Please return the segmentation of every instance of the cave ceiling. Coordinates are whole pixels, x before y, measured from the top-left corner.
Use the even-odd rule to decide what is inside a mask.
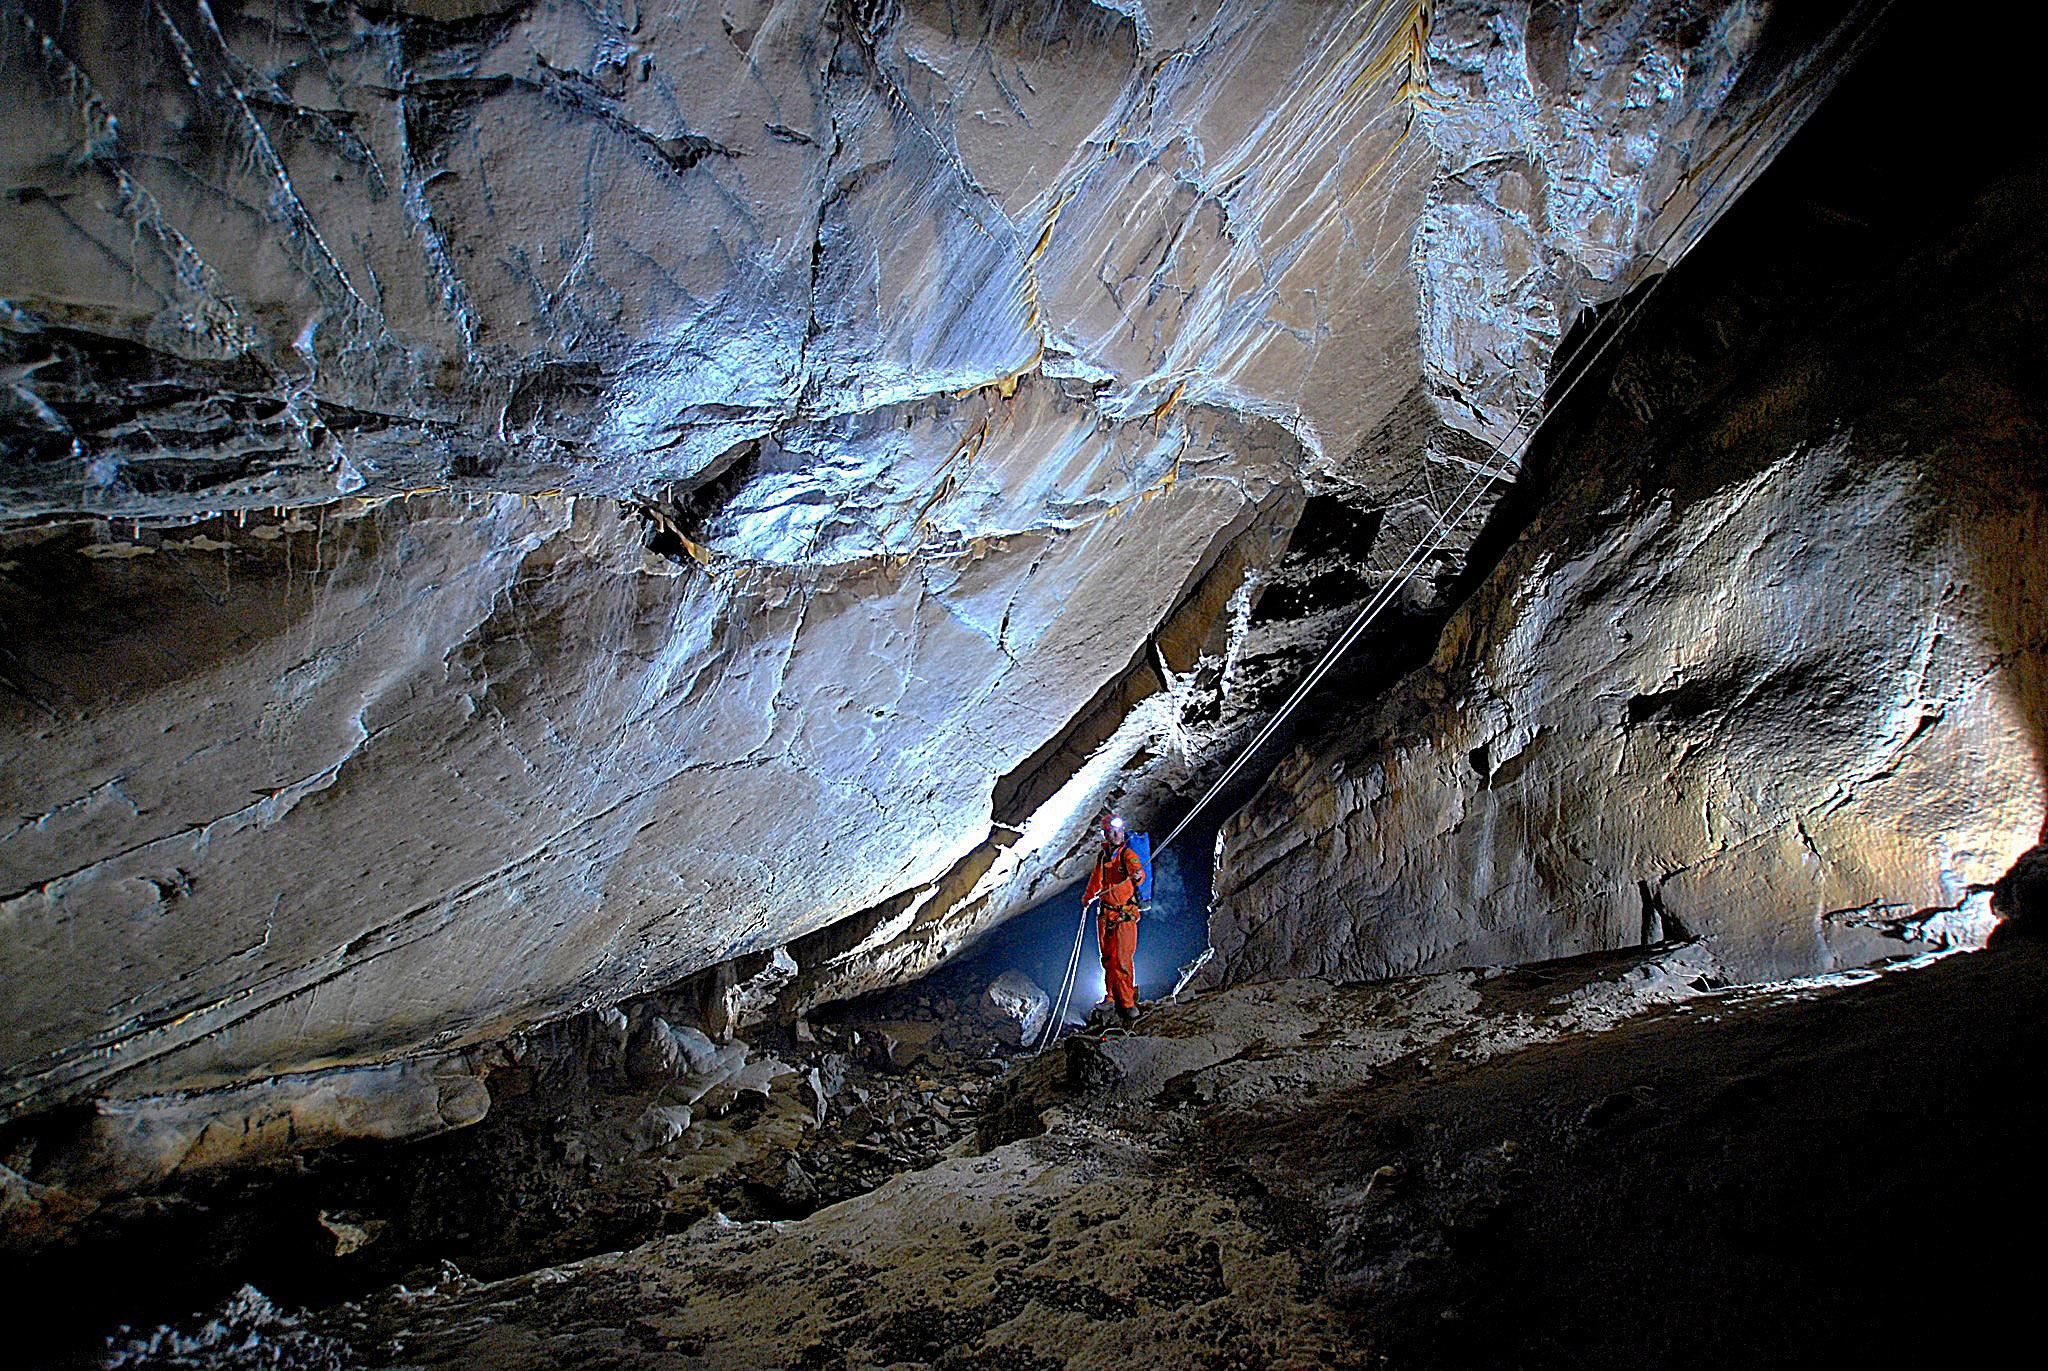
[[[845,994],[920,970],[1063,881],[1095,804],[1186,789],[1244,732],[1261,651],[1249,611],[1312,498],[1373,514],[1366,568],[1392,568],[1478,472],[1507,470],[1573,325],[1683,255],[1828,90],[1846,4],[1678,3],[811,4],[72,2],[9,5],[0,20],[5,200],[0,202],[0,709],[0,943],[0,1108],[235,1081],[479,1040],[750,956],[805,995]],[[1479,518],[1455,531],[1418,594],[1458,572]]]

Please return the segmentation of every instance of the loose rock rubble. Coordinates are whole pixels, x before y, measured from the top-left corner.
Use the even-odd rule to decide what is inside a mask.
[[[747,1222],[721,1213],[635,1248],[490,1282],[452,1270],[305,1318],[305,1330],[346,1345],[350,1365],[490,1368],[1119,1367],[1134,1355],[1164,1367],[1622,1367],[1644,1346],[1659,1366],[1725,1367],[1728,1348],[1753,1361],[1879,1346],[1859,1289],[1924,1252],[1955,1261],[2002,1226],[2039,1219],[2038,1196],[1987,1207],[1988,1173],[1950,1165],[1948,1185],[1925,1184],[1956,1152],[2048,1137],[2048,1101],[2000,1095],[2008,1072],[2048,1051],[2048,949],[2023,939],[2009,949],[1763,991],[1719,989],[1697,944],[1361,987],[1300,980],[1217,992],[1159,1008],[1136,1033],[1081,1034],[1005,1078],[993,1103],[1034,1128],[986,1138],[800,1221]],[[1787,1277],[1814,1223],[1851,1224],[1860,1244],[1840,1256],[1844,1290],[1815,1290]],[[1972,1327],[1908,1323],[1881,1331],[1894,1350],[1979,1347]],[[1994,1325],[2027,1272],[1978,1263],[1979,1318]],[[1843,1207],[1842,1146],[1883,1208]],[[1629,1280],[1652,1270],[1684,1273],[1651,1295]],[[1949,1031],[1959,1011],[1982,1030],[1966,1042]],[[1731,1155],[1744,1167],[1741,1185],[1725,1183]]]
[[[269,1371],[345,1371],[351,1364],[349,1349],[341,1341],[302,1329],[300,1319],[279,1310],[255,1287],[244,1285],[214,1315],[187,1334],[165,1326],[138,1337],[112,1340],[102,1363],[111,1371],[127,1368],[265,1368]]]
[[[988,1010],[989,971],[957,968],[919,985],[827,1011],[783,1029],[720,1041],[689,1020],[701,1002],[697,987],[593,1013],[503,1044],[466,1077],[491,1096],[488,1116],[470,1129],[393,1148],[334,1147],[232,1172],[185,1175],[70,1217],[65,1241],[10,1270],[10,1279],[35,1283],[83,1314],[62,1331],[76,1338],[120,1320],[145,1326],[250,1280],[275,1298],[318,1304],[395,1281],[414,1287],[445,1281],[443,1262],[474,1276],[501,1277],[634,1244],[708,1220],[790,1219],[865,1193],[970,1143],[985,1100],[1018,1052],[1015,1021]],[[52,1208],[52,1193],[8,1171],[7,1205]],[[165,1269],[150,1256],[161,1247],[208,1252],[209,1262]],[[160,1357],[179,1347],[163,1332],[132,1344]],[[223,1336],[199,1331],[179,1335],[212,1356]],[[217,1322],[230,1329],[248,1321],[232,1309]]]

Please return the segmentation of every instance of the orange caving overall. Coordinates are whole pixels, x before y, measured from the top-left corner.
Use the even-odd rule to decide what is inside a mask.
[[[1139,911],[1138,893],[1146,874],[1142,861],[1126,843],[1113,849],[1105,846],[1099,855],[1084,892],[1084,902],[1100,898],[1097,929],[1107,992],[1118,1008],[1135,1008],[1137,1002],[1134,967]]]

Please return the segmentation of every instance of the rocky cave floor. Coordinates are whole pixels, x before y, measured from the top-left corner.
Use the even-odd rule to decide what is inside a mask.
[[[1989,951],[1878,974],[1731,990],[1703,946],[1684,942],[1521,968],[1348,987],[1304,979],[1238,987],[1155,1008],[1135,1034],[1077,1035],[1035,1060],[1007,1049],[957,973],[850,1006],[752,1055],[791,1067],[758,1090],[744,1074],[699,1097],[690,1127],[670,1139],[648,1125],[674,1096],[626,1051],[544,1042],[493,1077],[494,1113],[480,1127],[402,1149],[335,1158],[160,1206],[239,1216],[231,1226],[126,1213],[76,1248],[100,1266],[45,1264],[40,1306],[110,1315],[125,1281],[177,1298],[177,1270],[248,1284],[210,1312],[98,1341],[72,1319],[72,1364],[131,1366],[824,1367],[1889,1365],[1915,1354],[1952,1360],[2021,1330],[2040,1264],[2024,1253],[2044,1218],[2038,1161],[2048,1136],[2048,944],[2013,937]]]
[[[894,1175],[931,1164],[972,1137],[984,1100],[1022,1049],[1015,1021],[978,1009],[988,976],[971,964],[949,967],[916,984],[826,1009],[800,1025],[718,1047],[719,1061],[701,1070],[685,1059],[648,1060],[647,1004],[630,1028],[622,1016],[586,1015],[517,1043],[488,1074],[492,1110],[480,1125],[404,1146],[348,1146],[195,1182],[184,1180],[101,1209],[64,1245],[0,1260],[0,1282],[45,1312],[42,1353],[52,1365],[100,1365],[109,1330],[174,1317],[247,1281],[281,1302],[317,1306],[380,1288],[429,1286],[454,1274],[498,1278],[639,1244],[718,1215],[733,1221],[791,1219],[870,1191]]]

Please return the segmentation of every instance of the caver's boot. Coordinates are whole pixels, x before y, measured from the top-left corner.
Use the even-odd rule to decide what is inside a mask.
[[[1137,1024],[1142,1016],[1139,1009],[1135,1005],[1131,1006],[1118,1006],[1117,1011],[1118,1016],[1126,1027]]]

